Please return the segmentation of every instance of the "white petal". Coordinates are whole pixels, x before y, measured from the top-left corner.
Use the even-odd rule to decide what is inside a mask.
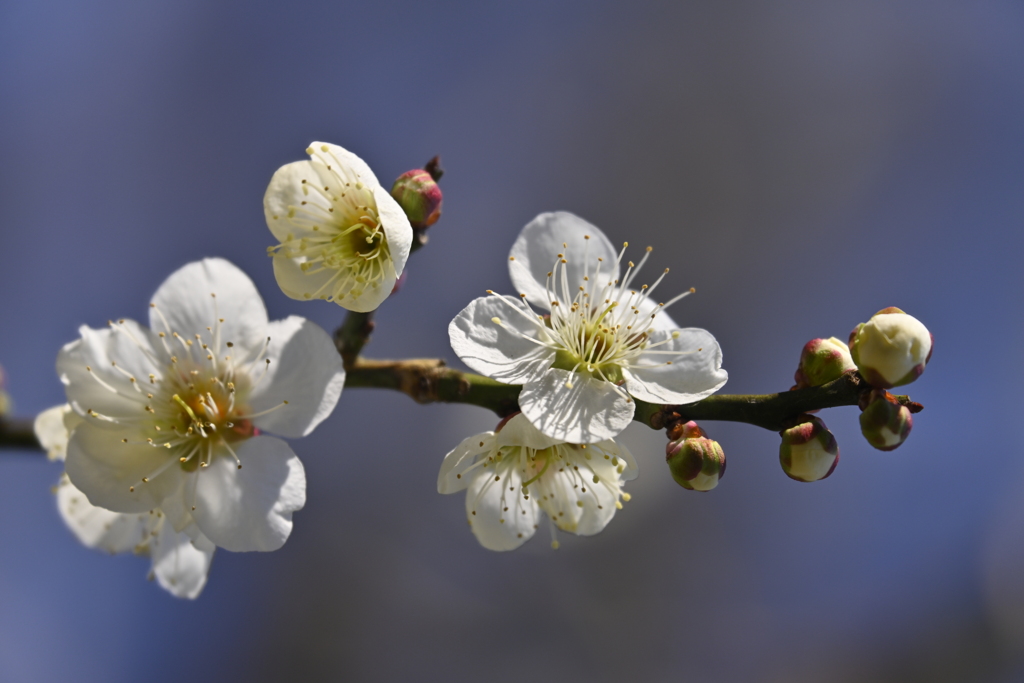
[[[481,470],[473,479],[466,493],[466,511],[473,533],[481,544],[489,550],[502,551],[513,550],[533,536],[537,522],[537,506],[533,496],[527,501],[521,493],[522,479],[517,469],[508,467],[501,475],[496,475],[493,469]],[[501,476],[497,482],[495,476]]]
[[[314,299],[325,299],[336,294],[337,285],[345,276],[345,271],[333,268],[305,271],[300,268],[306,257],[291,258],[277,251],[273,258],[274,273],[279,286],[286,295],[295,300],[306,301]],[[392,264],[386,268],[386,275],[377,287],[366,287],[358,297],[352,295],[350,291],[345,293],[343,297],[334,301],[348,310],[363,312],[373,311],[389,296],[398,278]]]
[[[314,161],[337,169],[346,180],[352,181],[359,180],[365,184],[379,186],[380,183],[368,164],[357,155],[342,147],[334,144],[315,141],[309,144],[308,150],[312,150],[311,157]]]
[[[175,332],[190,339],[199,333],[208,345],[218,330],[221,345],[231,341],[235,347],[233,355],[241,356],[244,352],[258,350],[265,341],[268,319],[263,301],[250,278],[230,262],[217,258],[208,258],[188,264],[176,271],[162,283],[152,299],[158,309],[150,308],[150,326],[154,331]],[[223,351],[215,346],[210,346],[216,351]]]
[[[289,235],[299,238],[312,236],[312,230],[301,222],[296,222],[289,219],[290,210],[304,201],[315,201],[320,198],[318,194],[312,194],[313,199],[304,191],[303,184],[310,181],[316,182],[321,187],[324,183],[319,170],[330,173],[310,161],[304,160],[284,165],[275,172],[264,195],[264,209],[266,222],[274,237],[283,242],[288,240]],[[323,199],[323,205],[327,206],[327,200]]]
[[[302,317],[291,316],[287,319],[268,323],[268,335],[271,339],[266,356],[272,361],[266,369],[267,375],[261,379],[249,398],[249,407],[255,413],[274,408],[287,401],[287,405],[254,419],[253,423],[261,429],[287,437],[295,438],[307,435],[333,411],[344,385],[345,375],[341,358],[332,340],[324,330],[314,323]]]
[[[567,467],[562,471],[551,474],[549,480],[544,482],[543,492],[539,489],[535,492],[547,496],[547,500],[541,504],[559,529],[580,535],[592,535],[601,531],[615,514],[616,496],[602,485],[593,483],[591,469],[589,465],[580,467],[578,472]]]
[[[303,466],[288,444],[274,437],[256,436],[234,447],[243,467],[237,470],[233,457],[214,457],[213,463],[199,472],[195,495],[195,510],[191,513],[201,532],[217,545],[231,551],[270,551],[280,548],[291,533],[293,512],[302,508],[305,502],[306,481]]]
[[[180,488],[182,470],[173,463],[159,476],[151,477],[176,455],[170,451],[144,444],[122,443],[122,433],[96,427],[91,423],[85,423],[75,429],[69,441],[65,466],[71,482],[86,495],[92,504],[117,512],[136,513],[158,508],[163,498]],[[152,479],[147,483],[141,483],[144,477]]]
[[[581,285],[586,271],[593,279],[601,257],[600,274],[603,281],[618,279],[619,273],[617,261],[618,253],[607,238],[597,227],[569,212],[541,213],[523,228],[510,252],[509,273],[517,294],[524,292],[531,303],[547,310],[550,306],[545,287],[548,272],[552,272],[558,254],[564,254],[570,291]]]
[[[673,332],[661,331],[652,332],[648,340],[652,343],[670,340],[654,349],[658,351],[676,351],[687,355],[674,356],[663,354],[643,354],[634,364],[654,367],[644,368],[630,367],[624,370],[627,391],[636,399],[654,403],[683,404],[695,402],[712,394],[723,386],[728,378],[727,372],[721,368],[722,352],[717,342],[708,331],[697,328],[685,328]],[[678,332],[678,338],[672,339],[674,332]],[[666,361],[671,361],[671,365],[666,365]]]
[[[159,585],[177,598],[195,599],[201,592],[205,585],[213,554],[213,550],[208,541],[203,550],[193,544],[192,540],[186,533],[176,533],[169,524],[163,524],[152,537],[150,543],[150,551],[152,559],[152,571]]]
[[[166,354],[163,350],[157,350],[153,336],[149,330],[129,319],[117,323],[117,328],[96,330],[83,326],[79,329],[82,338],[66,344],[58,354],[56,366],[58,375],[64,384],[68,400],[74,410],[84,416],[91,410],[112,418],[137,418],[146,415],[145,407],[148,403],[143,387],[148,383],[150,374],[154,374],[158,379],[162,377]],[[90,417],[89,421],[106,428],[121,428],[115,423]]]
[[[401,275],[410,253],[413,237],[412,227],[405,212],[385,188],[378,185],[371,188],[377,204],[378,215],[386,238],[396,274]],[[389,285],[388,294],[391,290]]]
[[[34,421],[34,433],[47,453],[49,460],[65,460],[70,431],[84,420],[74,412],[69,404],[63,404],[46,410],[39,414]]]
[[[275,277],[279,286],[286,295],[294,300],[308,301],[312,298],[329,297],[334,293],[338,273],[338,269],[325,269],[307,272],[302,270],[301,265],[306,258],[292,258],[285,255],[281,250],[273,255],[273,265]]]
[[[460,491],[468,487],[473,476],[464,476],[465,470],[474,463],[477,456],[491,451],[494,446],[494,432],[486,432],[468,437],[446,455],[439,472],[437,483],[438,492],[442,494],[448,494]]]
[[[579,443],[592,443],[613,437],[622,431],[631,421],[635,408],[634,403],[620,396],[609,383],[564,370],[551,368],[540,381],[525,385],[519,397],[519,403],[523,413],[544,434],[562,442]],[[571,380],[572,388],[565,386]]]
[[[156,512],[132,513],[122,513],[114,512],[92,505],[84,494],[71,483],[65,476],[57,488],[57,505],[61,516],[66,525],[85,546],[102,550],[114,554],[130,551],[146,540],[149,533],[149,525]]]
[[[498,381],[515,384],[525,383],[540,378],[554,361],[555,352],[521,337],[536,338],[539,332],[538,325],[529,320],[525,311],[521,314],[493,295],[475,299],[453,319],[449,326],[449,335],[453,350],[472,369]],[[493,318],[498,318],[502,324],[493,322]]]
[[[618,475],[617,466],[602,458],[586,462],[591,473],[585,484],[586,491],[578,493],[579,500],[583,503],[575,532],[580,535],[593,535],[603,530],[615,514],[618,495],[614,489],[606,486],[601,482],[617,483],[626,473]],[[592,477],[595,475],[599,477],[598,483],[594,483]],[[580,467],[581,472],[585,472],[584,468]],[[635,476],[635,464],[633,476]]]
[[[669,331],[678,329],[678,325],[673,320],[661,307],[657,302],[645,296],[637,306],[639,313],[638,315],[641,320],[655,312],[655,317],[650,326],[650,330],[662,330]]]
[[[540,498],[540,505],[559,529],[573,533],[578,531],[583,510],[577,503],[585,496],[591,496],[580,492],[582,472],[578,472],[567,466],[554,471],[550,471],[535,484],[530,484],[530,498]],[[587,481],[583,480],[583,487],[587,488]]]
[[[497,434],[496,441],[498,446],[523,446],[539,450],[561,443],[561,441],[545,435],[536,428],[524,414],[520,413],[510,419]]]
[[[628,481],[635,479],[638,475],[638,468],[637,463],[633,455],[623,443],[609,440],[598,444],[601,447],[609,454],[620,459],[625,465],[623,472],[618,475],[621,480]]]

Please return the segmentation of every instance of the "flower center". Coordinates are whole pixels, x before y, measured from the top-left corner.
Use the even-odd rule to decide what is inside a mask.
[[[640,356],[647,354],[656,357],[676,357],[691,353],[655,349],[678,338],[680,332],[672,331],[670,338],[651,343],[649,339],[659,312],[695,291],[691,289],[662,304],[654,305],[651,295],[670,270],[666,269],[651,286],[643,285],[638,289],[630,289],[630,285],[652,251],[650,246],[638,265],[630,261],[622,284],[614,275],[602,274],[603,259],[599,257],[593,271],[589,260],[589,236],[585,236],[584,271],[580,283],[569,283],[568,259],[565,254],[558,254],[554,265],[545,282],[546,297],[550,305],[550,315],[538,316],[526,301],[526,294],[521,294],[518,302],[488,290],[488,294],[498,297],[537,328],[536,336],[527,335],[512,327],[509,331],[555,352],[551,367],[612,383],[627,402],[632,400],[620,386],[624,380],[623,370],[630,368],[648,368],[672,364],[673,360],[640,363]],[[628,243],[624,244],[612,269],[616,273]],[[503,321],[496,316],[491,322],[501,325]],[[565,385],[571,389],[573,380],[569,379]]]
[[[89,410],[89,417],[125,425],[135,438],[121,438],[124,444],[144,444],[168,451],[166,460],[155,470],[130,488],[147,483],[177,463],[186,473],[208,467],[216,457],[233,457],[241,470],[242,463],[232,445],[257,434],[251,419],[287,406],[288,400],[262,412],[251,413],[247,404],[248,396],[266,375],[271,361],[266,357],[270,337],[261,345],[237,358],[233,356],[234,345],[232,341],[221,342],[222,318],[217,318],[214,325],[206,328],[206,334],[195,333],[191,339],[172,331],[155,304],[151,304],[169,332],[156,333],[165,352],[163,356],[140,343],[123,320],[110,324],[114,331],[126,335],[153,368],[147,379],[138,378],[120,367],[116,359],[110,361],[117,374],[114,378],[103,379],[88,366],[86,370],[104,388],[139,406],[142,416],[113,417]]]

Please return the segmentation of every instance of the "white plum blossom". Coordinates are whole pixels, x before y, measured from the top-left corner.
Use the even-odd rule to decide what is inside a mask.
[[[623,483],[638,476],[635,460],[626,447],[610,439],[591,444],[569,444],[546,436],[536,429],[523,414],[517,413],[502,422],[495,432],[485,432],[467,438],[445,457],[438,478],[438,493],[448,494],[466,490],[466,514],[474,535],[485,548],[498,551],[513,550],[532,537],[539,526],[541,510],[547,515],[551,529],[553,547],[558,548],[554,528],[580,535],[594,535],[603,530],[630,495],[622,491]]]
[[[347,309],[360,312],[375,310],[390,294],[407,261],[413,238],[412,228],[404,211],[386,189],[382,187],[368,165],[356,155],[336,145],[313,141],[306,151],[312,159],[287,164],[276,171],[264,196],[264,210],[268,227],[281,244],[269,248],[278,284],[286,295],[297,300],[321,299],[334,302]]]
[[[290,438],[305,436],[332,412],[343,387],[345,374],[333,342],[321,328],[300,316],[269,322],[264,304],[250,278],[223,259],[205,259],[180,268],[159,287],[150,304],[150,329],[126,318],[110,322],[109,329],[80,328],[81,338],[66,345],[58,355],[57,368],[73,411],[86,420],[75,428],[67,447],[66,470],[71,482],[86,495],[91,504],[116,512],[139,513],[160,509],[177,532],[195,529],[219,547],[234,551],[274,550],[282,546],[292,530],[292,513],[305,504],[305,473],[301,463],[286,441],[260,433],[266,431]]]
[[[703,328],[678,328],[664,310],[694,290],[659,304],[652,297],[668,268],[650,286],[633,284],[652,249],[648,248],[639,265],[629,262],[625,275],[619,276],[626,245],[618,253],[599,229],[569,212],[543,213],[524,227],[509,255],[510,276],[520,295],[514,298],[493,293],[473,301],[448,325],[452,348],[469,367],[500,382],[524,385],[518,400],[523,413],[543,434],[563,442],[592,443],[616,436],[631,422],[635,408],[633,399],[666,404],[687,404],[709,396],[725,384],[728,374],[721,368],[722,354],[716,339]]]
[[[62,474],[55,491],[59,513],[67,526],[85,546],[114,554],[130,552],[149,556],[151,560],[150,578],[155,578],[159,585],[176,597],[194,599],[200,594],[205,585],[215,546],[197,531],[193,531],[194,539],[186,532],[175,532],[159,508],[142,513],[117,513],[92,505],[83,493],[72,484],[66,474]],[[35,423],[36,436],[52,460],[64,461],[70,433],[84,421],[66,404],[46,410],[37,417]]]

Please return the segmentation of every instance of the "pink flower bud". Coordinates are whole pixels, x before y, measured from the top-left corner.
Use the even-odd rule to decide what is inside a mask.
[[[915,318],[894,307],[890,307],[876,313],[868,322],[858,325],[850,335],[850,348],[852,357],[860,373],[868,383],[877,388],[890,388],[907,384],[917,379],[930,359],[933,345],[933,337],[924,325]]]
[[[846,372],[857,369],[846,343],[834,337],[827,339],[815,339],[810,341],[805,345],[801,354],[799,366],[794,378],[798,388],[822,385],[837,379]]]
[[[666,447],[666,458],[672,475],[676,482],[686,489],[701,491],[709,491],[716,487],[726,468],[725,455],[719,443],[707,437],[697,423],[692,421],[681,426],[681,437],[668,443]]]
[[[837,443],[833,435],[819,418],[807,416],[803,422],[781,432],[782,440],[780,448],[780,462],[785,474],[796,481],[811,482],[827,478],[834,470],[839,460],[839,451]]]
[[[414,169],[402,174],[395,182],[391,190],[391,194],[405,212],[413,228],[423,229],[435,223],[441,215],[442,203],[442,193],[440,188],[429,172],[423,169]]]
[[[910,410],[901,404],[885,390],[877,389],[869,393],[862,401],[863,411],[860,416],[860,421],[862,433],[871,446],[879,450],[888,451],[894,450],[906,440],[912,428],[913,422]]]

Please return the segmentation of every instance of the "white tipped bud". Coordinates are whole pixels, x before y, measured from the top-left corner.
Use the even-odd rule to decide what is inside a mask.
[[[868,322],[860,324],[850,335],[850,348],[852,357],[861,375],[873,386],[879,388],[890,388],[907,384],[914,381],[923,371],[932,354],[933,337],[921,322],[897,308],[890,307],[876,313]]]
[[[666,458],[672,475],[676,482],[686,489],[708,492],[717,486],[726,469],[726,464],[724,452],[719,443],[706,437],[705,432],[692,420],[673,431],[673,435],[678,434],[677,438],[666,445]]]
[[[819,386],[837,379],[845,373],[857,369],[846,343],[834,337],[826,339],[815,339],[808,342],[803,349],[795,376],[797,387]]]
[[[870,445],[880,450],[887,451],[894,450],[906,440],[913,426],[911,411],[893,398],[891,394],[882,389],[875,389],[862,400],[863,411],[860,416],[860,422],[862,433]]]
[[[786,475],[795,480],[805,482],[812,482],[826,478],[834,471],[839,459],[839,450],[835,438],[820,418],[807,416],[805,421],[781,432],[782,440],[780,447],[780,463]]]

